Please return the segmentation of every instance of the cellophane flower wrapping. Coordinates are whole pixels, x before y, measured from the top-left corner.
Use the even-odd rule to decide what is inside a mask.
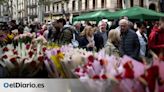
[[[44,47],[43,43],[45,39],[43,38],[38,40],[38,38],[34,38],[29,42],[25,41],[25,42],[22,40],[22,37],[28,36],[29,38],[30,33],[26,33],[26,34],[17,35],[20,37],[16,37],[15,40],[19,40],[17,44],[18,45],[8,44],[8,45],[3,47],[2,50],[3,54],[1,56],[1,60],[0,64],[5,68],[8,70],[9,74],[8,78],[9,77],[25,77],[29,78],[30,77],[34,77],[39,71],[43,69],[44,59],[45,45]],[[28,38],[26,40],[30,40]],[[24,40],[26,39],[23,38]]]
[[[47,50],[46,52],[46,56],[47,58],[45,62],[46,65],[50,75],[54,77],[61,78],[79,78],[80,80],[89,91],[90,92],[133,92],[131,91],[143,92],[143,89],[141,85],[140,87],[140,83],[137,79],[140,75],[144,73],[144,65],[127,56],[121,57],[112,56],[108,56],[103,49],[98,52],[91,52],[87,51],[84,49],[75,48],[74,49],[72,45],[63,45],[63,46]]]

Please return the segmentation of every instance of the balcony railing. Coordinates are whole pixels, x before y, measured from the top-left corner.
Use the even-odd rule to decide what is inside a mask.
[[[37,4],[33,4],[31,5],[27,5],[28,8],[36,8],[37,6]]]

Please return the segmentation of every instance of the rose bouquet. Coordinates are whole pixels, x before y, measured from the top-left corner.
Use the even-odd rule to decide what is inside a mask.
[[[22,42],[18,42],[18,44],[17,46],[13,46],[13,44],[10,44],[2,48],[3,53],[0,58],[1,60],[0,64],[5,68],[8,70],[9,74],[8,78],[9,77],[34,77],[39,71],[43,69],[44,59],[44,53],[46,49],[46,47],[42,44],[45,43],[45,39],[43,37],[39,37],[34,39],[32,39],[31,43]]]

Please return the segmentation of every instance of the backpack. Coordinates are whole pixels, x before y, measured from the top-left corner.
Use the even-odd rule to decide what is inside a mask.
[[[69,27],[66,27],[62,29],[59,39],[59,44],[71,43],[71,41],[73,37],[74,29],[73,29]]]

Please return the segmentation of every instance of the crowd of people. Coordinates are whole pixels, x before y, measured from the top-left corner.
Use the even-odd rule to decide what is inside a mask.
[[[69,44],[69,43],[76,44],[75,48],[76,47],[83,48],[89,51],[98,51],[101,49],[105,49],[105,52],[109,54],[109,55],[113,55],[120,56],[127,55],[141,62],[143,57],[148,57],[150,56],[149,51],[150,53],[150,50],[154,52],[158,55],[161,60],[164,60],[164,18],[162,18],[158,21],[154,22],[150,27],[147,22],[137,22],[133,23],[129,21],[127,17],[123,17],[123,18],[119,20],[117,24],[114,24],[114,22],[109,26],[107,22],[102,20],[97,24],[98,25],[87,22],[83,24],[80,22],[75,22],[71,24],[64,19],[63,18],[50,22],[47,24],[41,24],[37,22],[23,24],[23,22],[20,22],[17,26],[16,21],[12,20],[9,25],[7,30],[4,31],[8,34],[12,34],[14,35],[21,34],[24,32],[28,32],[35,33],[38,35],[42,35],[50,42],[54,42],[60,45]]]

